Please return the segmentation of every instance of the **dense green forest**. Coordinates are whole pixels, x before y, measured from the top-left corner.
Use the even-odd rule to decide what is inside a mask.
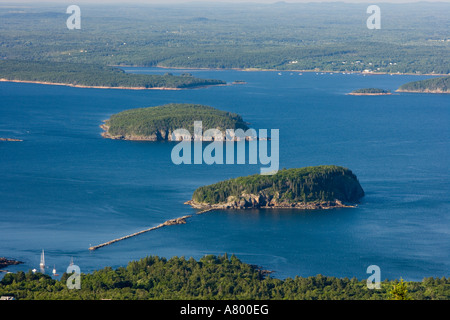
[[[331,165],[327,166],[321,166],[279,170],[275,175],[259,175],[259,174],[227,180],[210,185],[201,187],[195,190],[193,196],[193,201],[200,203],[216,204],[228,202],[230,196],[238,200],[245,194],[261,195],[264,199],[264,203],[259,203],[262,207],[269,201],[275,199],[279,202],[285,201],[293,203],[300,202],[304,203],[330,201],[338,200],[344,202],[356,203],[364,194],[364,192],[358,181],[357,177],[348,169],[341,167]]]
[[[402,85],[397,91],[410,92],[427,92],[446,93],[450,93],[450,76],[448,77],[443,77],[435,78],[424,80],[412,82]]]
[[[119,68],[99,65],[77,63],[59,62],[33,61],[0,60],[0,78],[11,80],[33,81],[88,86],[120,87],[135,88],[189,88],[201,86],[212,85],[225,84],[225,82],[219,80],[205,79],[199,79],[188,75],[182,76],[175,76],[171,74],[161,75],[134,74],[126,73]]]
[[[219,300],[231,299],[236,300],[248,299],[326,300],[344,300],[429,299],[450,299],[450,280],[446,278],[426,278],[419,282],[405,282],[396,280],[382,281],[380,289],[368,289],[365,280],[330,277],[319,275],[311,277],[303,277],[287,278],[283,280],[273,278],[260,268],[242,262],[234,255],[229,257],[225,254],[221,256],[208,255],[198,260],[175,257],[168,259],[152,256],[130,262],[127,266],[114,269],[109,267],[87,274],[81,274],[81,289],[68,290],[66,283],[69,275],[64,273],[59,281],[47,275],[29,272],[7,273],[0,282],[0,296],[13,296],[17,299],[84,299],[115,299],[119,300],[138,299],[196,299]]]
[[[68,30],[66,26],[66,4],[29,5],[0,5],[0,59],[59,61],[108,65],[125,65],[197,68],[250,68],[290,70],[359,71],[450,74],[448,23],[449,3],[380,4],[382,23],[380,30],[369,30],[366,25],[368,4],[346,3],[283,3],[265,4],[237,3],[229,4],[204,2],[174,5],[98,5],[80,4],[82,21],[80,30]]]
[[[171,133],[177,129],[185,129],[189,131],[192,136],[194,133],[194,121],[202,121],[202,126],[203,132],[208,129],[213,128],[219,129],[224,133],[226,129],[242,129],[247,130],[248,128],[240,115],[224,111],[219,110],[209,106],[190,104],[174,103],[161,106],[142,108],[127,110],[111,116],[105,123],[108,135],[125,137],[129,136],[142,137],[150,137],[154,136],[156,140],[170,139]]]
[[[363,89],[358,89],[351,92],[351,94],[387,94],[391,92],[388,90],[377,88],[361,88]]]

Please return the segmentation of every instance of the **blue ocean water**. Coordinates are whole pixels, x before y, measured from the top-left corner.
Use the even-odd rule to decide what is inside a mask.
[[[222,79],[226,81],[243,80],[248,84],[175,91],[98,89],[75,88],[34,84],[0,83],[0,137],[19,138],[24,142],[0,142],[0,256],[21,260],[25,264],[7,267],[10,271],[38,269],[41,250],[45,249],[48,274],[55,265],[58,273],[64,272],[72,257],[83,273],[109,266],[125,266],[129,261],[152,255],[167,257],[180,256],[199,258],[206,254],[236,254],[242,261],[275,271],[272,276],[280,278],[321,274],[329,276],[367,278],[366,268],[370,265],[379,265],[382,279],[420,280],[429,276],[450,276],[450,170],[450,97],[446,95],[400,93],[389,96],[346,96],[353,89],[373,87],[395,90],[403,83],[428,78],[428,76],[339,74],[252,72],[229,70],[172,70],[152,68],[128,68],[126,71],[142,73],[189,72],[198,77]],[[333,164],[349,167],[357,176],[366,194],[358,208],[317,211],[275,210],[215,211],[195,216],[196,211],[185,204],[197,187],[230,178],[259,172],[261,165],[176,165],[171,162],[172,142],[133,142],[102,139],[99,125],[111,115],[126,109],[158,105],[173,102],[199,103],[238,113],[256,129],[280,129],[280,168]],[[88,247],[157,225],[167,220],[193,213],[186,224],[162,228],[91,252]]]

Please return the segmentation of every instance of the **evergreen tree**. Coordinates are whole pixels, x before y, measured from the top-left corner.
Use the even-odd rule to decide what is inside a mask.
[[[398,283],[393,285],[393,286],[389,293],[390,295],[390,300],[411,300],[411,298],[408,293],[407,286],[407,285],[402,278],[401,281]]]

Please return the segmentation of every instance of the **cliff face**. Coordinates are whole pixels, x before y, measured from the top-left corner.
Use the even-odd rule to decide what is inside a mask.
[[[214,136],[202,136],[200,137],[180,134],[177,132],[173,132],[169,130],[156,130],[153,134],[144,136],[142,135],[111,135],[109,132],[109,126],[103,123],[100,127],[105,131],[101,135],[105,138],[116,140],[146,141],[181,141],[186,140],[207,141],[225,141],[227,138],[223,131],[220,135]],[[258,138],[256,134],[243,137],[236,136],[234,131],[228,131],[230,141],[240,141],[244,140],[248,141],[255,140],[269,140],[269,138]]]
[[[146,136],[134,135],[111,135],[109,132],[109,126],[105,124],[104,124],[100,126],[104,131],[101,135],[105,138],[116,140],[121,140],[144,141],[156,141],[167,140],[172,141],[172,134],[173,133],[162,130],[160,130],[156,132],[151,135]],[[180,139],[175,141],[180,141],[183,139],[180,137],[176,137]]]

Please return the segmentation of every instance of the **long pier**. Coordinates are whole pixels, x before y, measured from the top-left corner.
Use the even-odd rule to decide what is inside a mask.
[[[140,231],[135,233],[118,238],[98,245],[89,247],[89,250],[93,251],[105,246],[110,245],[116,242],[123,240],[151,231],[167,226],[173,225],[184,224],[186,223],[186,219],[187,219],[193,216],[191,215],[187,215],[185,216],[165,221],[165,222],[160,224],[157,226]]]
[[[195,214],[202,214],[213,210],[217,210],[217,208],[216,208],[210,207],[212,208],[207,208],[200,211]]]

